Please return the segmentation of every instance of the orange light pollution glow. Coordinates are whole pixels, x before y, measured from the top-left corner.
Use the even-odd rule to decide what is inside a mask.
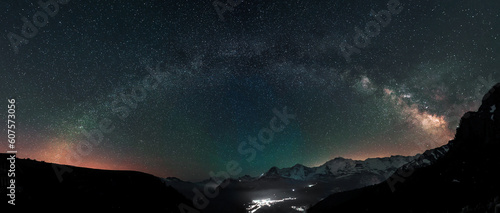
[[[404,99],[412,96],[408,95],[403,95],[397,96],[392,90],[385,88],[384,92],[390,103],[392,103],[403,119],[403,121],[411,125],[421,137],[415,138],[414,140],[419,150],[422,151],[444,145],[445,144],[454,137],[454,132],[448,128],[449,125],[444,115],[431,114],[430,112],[420,110],[417,104],[413,104],[409,105]]]
[[[383,91],[387,99],[386,100],[395,108],[403,122],[415,131],[407,132],[399,138],[405,143],[400,145],[380,145],[388,143],[380,143],[391,139],[384,134],[379,135],[366,139],[371,141],[373,143],[364,143],[362,149],[358,150],[349,151],[343,155],[346,158],[350,158],[356,160],[364,160],[368,158],[387,157],[393,155],[405,155],[409,156],[424,152],[426,150],[438,147],[448,143],[454,136],[454,132],[447,127],[449,126],[445,116],[430,113],[419,109],[418,105],[414,104],[409,105],[405,99],[411,97],[411,95],[405,94],[399,96],[392,90],[384,88]]]
[[[161,170],[149,167],[139,162],[143,161],[135,160],[133,156],[128,160],[124,160],[116,156],[109,154],[103,154],[96,150],[86,150],[89,155],[74,157],[76,156],[71,154],[76,151],[76,147],[73,143],[61,138],[54,137],[37,144],[43,144],[43,147],[24,146],[20,142],[20,151],[17,157],[24,158],[28,158],[46,162],[67,165],[96,169],[113,170],[124,170],[139,171],[155,175],[159,177],[169,177],[170,175],[166,168]],[[162,162],[155,162],[160,164]]]
[[[390,140],[383,134],[368,138],[373,143],[364,143],[362,149],[352,150],[346,150],[341,157],[357,160],[364,160],[368,158],[383,157],[387,157],[393,155],[414,155],[422,152],[445,144],[454,137],[454,133],[448,128],[448,123],[443,115],[436,115],[419,109],[418,105],[414,104],[409,105],[405,99],[410,98],[412,95],[396,95],[394,91],[386,88],[383,91],[387,100],[396,110],[405,123],[415,130],[400,139],[406,142],[403,146],[385,145],[381,145],[383,141]],[[121,170],[131,170],[144,172],[161,177],[169,177],[171,172],[167,172],[168,166],[161,167],[162,162],[161,159],[147,159],[150,165],[155,164],[154,168],[150,167],[138,157],[129,157],[126,162],[118,156],[114,156],[110,154],[102,154],[101,150],[96,150],[100,147],[95,147],[89,150],[84,150],[90,154],[74,159],[71,153],[76,151],[75,141],[71,142],[59,137],[54,137],[42,142],[43,146],[35,148],[31,147],[23,147],[24,151],[19,154],[20,157],[27,157],[48,162],[62,164],[98,169]],[[328,159],[317,164],[320,165],[329,160]],[[337,156],[330,156],[331,159]],[[25,155],[21,153],[30,153]]]

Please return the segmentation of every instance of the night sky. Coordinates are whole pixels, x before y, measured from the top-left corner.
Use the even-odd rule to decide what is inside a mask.
[[[173,176],[188,180],[199,180],[209,177],[208,173],[225,170],[227,162],[233,160],[241,164],[242,174],[259,175],[273,166],[289,167],[298,163],[308,166],[317,166],[336,157],[359,159],[397,155],[413,155],[447,143],[453,136],[460,117],[464,112],[477,109],[484,94],[499,80],[500,34],[500,2],[496,0],[482,1],[434,1],[400,0],[400,5],[394,0],[367,1],[335,0],[302,1],[298,0],[268,1],[259,0],[245,1],[222,13],[223,21],[211,1],[174,0],[170,1],[60,1],[57,12],[49,5],[48,23],[44,23],[42,9],[34,0],[0,0],[0,96],[4,102],[0,111],[1,119],[6,122],[7,98],[16,98],[18,157],[95,168],[137,170],[163,177]],[[255,159],[248,162],[249,155],[239,153],[238,146],[269,126],[277,111],[282,113],[285,107],[288,114],[295,115],[286,126],[279,117],[275,123],[284,129],[273,134],[272,141],[256,150]],[[34,14],[38,14],[37,33],[28,30],[23,36],[23,19],[32,23]],[[84,133],[105,129],[98,143],[90,142]],[[379,11],[392,11],[390,19],[377,20]],[[357,50],[346,57],[346,44]],[[6,125],[2,125],[1,138],[7,138]],[[253,149],[247,143],[242,149]],[[14,48],[12,38],[19,44]]]

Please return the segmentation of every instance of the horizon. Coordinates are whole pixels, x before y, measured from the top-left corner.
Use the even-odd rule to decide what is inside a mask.
[[[414,155],[393,155],[389,156],[371,157],[370,157],[362,159],[358,159],[346,158],[341,156],[335,157],[331,159],[326,161],[319,165],[309,165],[311,166],[300,164],[302,163],[297,163],[291,166],[281,167],[276,167],[279,169],[290,168],[298,164],[311,168],[314,168],[319,167],[325,164],[330,161],[340,158],[348,160],[361,161],[366,161],[367,159],[371,159],[388,158],[401,156],[402,157],[409,157],[416,156]],[[67,164],[59,164],[59,165],[71,166],[85,168],[101,170],[120,171],[129,171],[140,172],[148,174],[155,176],[159,178],[177,178],[179,177],[173,176],[160,176],[153,173],[149,173],[144,171],[138,170],[123,169],[117,168],[119,169],[113,168],[108,168],[100,166],[90,166],[86,167]],[[39,162],[47,163],[52,164],[58,164],[58,163],[53,162],[49,162],[42,160],[27,157],[19,156],[15,156],[19,159],[28,160],[33,160]],[[188,180],[179,178],[180,179],[184,181],[197,182],[203,181],[211,178],[209,177],[206,178],[198,180]],[[248,174],[243,174],[236,177],[230,177],[233,178],[237,178],[248,175],[252,177],[256,177],[260,175],[253,176]],[[262,174],[268,171],[273,167],[270,167],[270,168],[266,170],[261,173]],[[9,153],[0,153],[1,154],[9,155]],[[417,153],[416,155],[423,154],[421,153]]]
[[[300,163],[296,163],[290,166],[280,167],[276,167],[279,169],[290,168],[296,165],[302,165],[306,167],[313,168],[319,167],[331,161],[339,158],[348,160],[359,161],[365,161],[368,159],[378,159],[382,158],[401,157],[412,157],[423,153],[417,153],[414,155],[393,155],[387,156],[369,157],[361,159],[357,159],[340,156],[335,157],[320,164],[316,165],[305,165]],[[159,178],[177,178],[183,181],[194,182],[200,182],[212,178],[207,175],[209,177],[203,179],[195,180],[182,179],[175,176],[160,176],[153,173],[149,173],[145,171],[115,168],[108,168],[100,166],[90,166],[84,167],[75,165],[63,164],[59,164],[62,165],[71,166],[85,168],[101,170],[120,171],[128,171],[141,172],[155,176]],[[58,164],[54,162],[48,162],[41,160],[30,158],[28,157],[24,158],[21,156],[16,156],[17,158],[25,160],[33,160],[39,162],[54,164]],[[230,178],[239,178],[245,176],[257,177],[261,175],[258,175],[241,174],[241,175],[234,177]],[[270,170],[273,167],[271,167],[261,173],[263,174]],[[429,150],[440,147],[442,146],[438,146],[430,149]],[[10,153],[0,153],[7,155]]]
[[[492,3],[482,4],[467,2],[430,2],[383,0],[370,3],[322,0],[317,2],[291,1],[244,1],[222,10],[213,2],[204,3],[180,1],[114,2],[96,2],[58,1],[57,7],[9,0],[0,3],[5,9],[0,14],[3,36],[0,41],[0,94],[5,99],[16,101],[16,149],[19,157],[54,163],[101,169],[139,171],[161,177],[176,177],[183,180],[204,180],[220,172],[231,171],[239,177],[245,174],[257,176],[274,166],[282,168],[300,164],[311,167],[322,164],[336,157],[364,159],[396,155],[411,156],[445,144],[454,137],[457,125],[465,112],[478,110],[483,96],[498,81],[499,16]],[[0,137],[8,138],[7,126],[3,126]]]

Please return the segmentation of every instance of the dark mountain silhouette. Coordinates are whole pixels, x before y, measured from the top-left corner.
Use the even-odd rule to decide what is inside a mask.
[[[259,176],[253,177],[246,175],[239,178],[229,178],[225,187],[217,187],[217,196],[207,198],[208,204],[202,211],[215,213],[230,212],[246,212],[251,211],[253,206],[256,213],[269,212],[299,212],[306,207],[319,201],[334,192],[350,190],[380,183],[396,171],[400,167],[418,158],[420,154],[413,156],[395,156],[380,158],[370,158],[362,161],[338,157],[316,167],[309,167],[299,164],[286,168],[273,167]],[[174,188],[190,199],[195,197],[194,189],[204,192],[207,185],[210,191],[219,185],[210,179],[195,183],[183,181],[176,178],[165,178],[166,184]],[[270,202],[276,202],[268,206],[258,206],[258,200],[264,200],[268,198]]]
[[[183,203],[191,205],[191,201],[187,199],[173,188],[166,186],[163,180],[152,175],[133,171],[117,171],[93,169],[70,166],[65,166],[26,159],[16,159],[16,186],[15,209],[30,210],[45,210],[58,212],[62,211],[67,212],[91,210],[95,211],[118,210],[137,210],[141,212],[152,210],[161,210],[168,213],[173,212],[179,212],[178,204]],[[10,156],[6,154],[0,154],[0,169],[1,177],[7,177],[6,171],[9,165],[6,159]],[[5,190],[5,180],[2,184],[2,206],[8,205]],[[64,168],[72,170],[61,175],[62,179],[58,178],[53,166],[60,171]]]
[[[369,159],[362,161],[339,158],[333,159],[318,167],[308,167],[298,164],[289,168],[272,168],[258,177],[245,176],[235,179],[229,179],[226,187],[218,187],[218,193],[201,212],[301,212],[310,204],[316,203],[307,212],[491,212],[499,212],[500,208],[500,138],[500,95],[500,84],[497,84],[485,95],[477,112],[468,112],[462,118],[454,139],[445,145],[411,157],[396,156]],[[135,210],[142,211],[161,210],[165,212],[179,212],[179,204],[192,206],[193,188],[203,192],[210,180],[197,183],[186,182],[174,177],[162,179],[148,174],[132,171],[117,171],[93,169],[53,164],[26,159],[16,159],[16,208],[26,210],[77,211],[94,210]],[[3,206],[7,205],[7,197],[4,192],[8,183],[5,178],[9,165],[7,159],[9,154],[0,154],[0,181]],[[53,167],[71,169],[59,177]],[[270,206],[265,206],[266,198],[272,201],[283,200]],[[389,176],[388,180],[379,183]]]
[[[309,209],[308,212],[395,212],[499,212],[500,178],[500,110],[496,110],[500,105],[500,83],[494,86],[483,98],[481,107],[475,112],[468,112],[462,118],[454,139],[449,142],[443,149],[448,151],[428,166],[415,166],[408,164],[402,167],[385,182],[375,185],[355,190],[337,193],[329,196]]]

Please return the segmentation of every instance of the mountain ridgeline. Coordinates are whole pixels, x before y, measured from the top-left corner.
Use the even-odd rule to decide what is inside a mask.
[[[370,158],[362,161],[343,158],[339,157],[331,160],[317,167],[309,167],[299,164],[286,168],[273,167],[261,175],[256,177],[246,175],[239,178],[227,179],[224,187],[213,186],[213,182],[209,179],[198,183],[187,182],[171,177],[165,179],[167,185],[171,186],[189,198],[196,200],[201,197],[200,193],[195,194],[193,189],[203,193],[206,187],[217,188],[218,193],[216,197],[204,198],[208,204],[202,212],[272,212],[301,212],[297,209],[304,209],[318,202],[332,193],[355,189],[380,183],[387,179],[400,167],[421,158],[421,154],[414,156],[395,156],[380,158]],[[289,199],[274,205],[252,210],[251,204],[261,199],[270,199],[270,202],[278,200]],[[426,164],[432,162],[425,160]]]
[[[332,194],[307,210],[312,213],[321,212],[458,212],[500,212],[500,171],[500,110],[496,110],[500,105],[500,83],[494,86],[484,97],[481,105],[477,112],[468,112],[462,117],[454,139],[447,144],[440,148],[442,155],[429,165],[423,166],[417,163],[425,160],[418,160],[403,166],[388,181],[376,185],[354,190]]]
[[[178,205],[182,203],[190,204],[189,200],[173,188],[165,185],[163,180],[150,174],[133,171],[118,171],[94,169],[54,164],[27,159],[16,159],[15,190],[15,205],[8,204],[6,199],[10,199],[5,192],[2,196],[2,207],[6,206],[16,210],[22,210],[26,212],[31,210],[42,211],[70,212],[77,211],[116,211],[120,210],[145,211],[160,210],[166,212],[179,212]],[[0,177],[8,177],[5,173],[9,168],[8,162],[9,154],[0,154],[2,160],[0,164]],[[1,185],[3,193],[8,184],[2,181]]]
[[[223,188],[219,185],[210,186],[217,190],[217,195],[206,199],[206,208],[198,209],[202,212],[250,212],[254,213],[273,212],[355,212],[500,212],[500,111],[500,82],[485,95],[477,112],[468,112],[462,117],[454,139],[447,144],[414,156],[394,156],[382,158],[370,158],[363,161],[340,158],[336,158],[316,167],[308,167],[300,164],[287,168],[273,167],[258,177],[245,176],[225,180],[229,183]],[[206,192],[205,187],[213,182],[209,180],[195,183],[183,181],[177,178],[159,178],[145,173],[130,171],[112,171],[68,166],[16,158],[16,208],[26,210],[54,210],[58,211],[107,210],[114,211],[123,209],[142,211],[163,210],[167,212],[179,212],[179,204],[190,205],[199,200],[194,191]],[[0,177],[5,177],[9,167],[7,160],[11,155],[1,153]],[[0,184],[4,190],[10,184],[1,178]],[[57,172],[64,172],[63,176]],[[54,168],[65,168],[60,170]]]

